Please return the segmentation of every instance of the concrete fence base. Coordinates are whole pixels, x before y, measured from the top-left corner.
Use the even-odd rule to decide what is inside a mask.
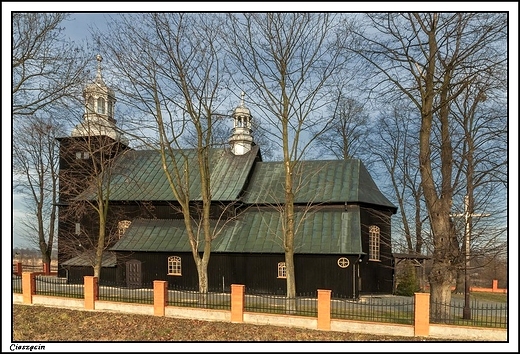
[[[214,321],[295,327],[320,330],[383,335],[394,335],[416,337],[426,337],[496,341],[507,341],[507,329],[481,328],[462,326],[429,324],[429,293],[416,293],[414,297],[414,324],[412,325],[331,319],[331,291],[318,289],[317,317],[313,317],[273,314],[244,312],[245,306],[245,285],[231,284],[231,311],[168,306],[168,283],[164,281],[154,281],[153,293],[154,305],[134,304],[105,301],[99,301],[99,293],[98,278],[85,275],[83,307],[81,299],[73,299],[39,295],[35,295],[36,282],[34,273],[23,272],[22,277],[22,294],[13,294],[13,302],[16,303],[63,307],[69,307],[74,309],[115,311],[150,315]]]

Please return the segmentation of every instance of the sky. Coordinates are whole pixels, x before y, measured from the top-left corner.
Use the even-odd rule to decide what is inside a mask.
[[[260,2],[249,3],[207,2],[137,2],[133,3],[105,2],[22,2],[2,2],[2,57],[5,59],[9,50],[10,11],[87,11],[100,10],[109,12],[120,11],[124,4],[125,11],[196,11],[202,9],[206,11],[262,11],[267,5],[271,11],[293,11],[295,6],[293,2],[264,3]],[[26,217],[17,198],[12,196],[12,178],[8,177],[7,171],[11,169],[11,135],[8,135],[11,127],[9,119],[4,119],[2,132],[4,136],[2,140],[2,196],[2,232],[3,259],[10,262],[3,269],[9,269],[11,256],[8,252],[14,246],[25,246],[24,240],[10,238],[19,223],[19,220]],[[351,2],[300,2],[298,8],[305,11],[368,11],[376,9],[380,11],[436,10],[454,11],[468,11],[468,3],[448,2],[413,3],[413,8],[407,3],[392,2],[388,3],[382,2],[363,3]],[[509,190],[510,216],[510,225],[509,232],[515,239],[516,255],[518,231],[517,223],[518,207],[518,147],[517,130],[518,108],[516,99],[510,101],[510,131],[515,135],[509,140],[510,180]],[[471,3],[472,10],[483,11],[510,11],[510,26],[511,43],[515,46],[510,49],[510,97],[518,97],[518,37],[518,3],[486,2],[484,3]],[[102,29],[106,26],[103,13],[78,13],[71,16],[75,19],[66,26],[66,33],[71,39],[78,40],[87,38],[89,26],[94,25]],[[389,345],[381,349],[385,351],[407,351],[406,346],[400,345],[396,347]],[[2,68],[3,78],[10,75],[8,60],[2,60]],[[235,349],[228,346],[222,347],[212,344],[210,348],[201,348],[207,350],[226,351]],[[9,102],[2,102],[4,117],[10,117]],[[9,80],[2,80],[3,92],[10,92],[7,86]],[[298,351],[315,350],[315,347],[297,347]],[[258,346],[259,350],[271,351],[269,347]],[[476,347],[471,350],[478,351],[486,346]],[[272,350],[278,351],[283,348],[278,346]],[[517,333],[514,328],[510,328],[511,333]],[[6,100],[6,95],[2,95],[2,101]],[[192,350],[183,346],[183,350]],[[5,278],[10,279],[9,272]]]
[[[60,11],[75,11],[72,15],[70,21],[65,22],[65,35],[76,41],[80,42],[89,38],[89,29],[94,26],[105,30],[107,20],[112,13],[91,13],[87,12],[81,13],[77,11],[90,11],[94,9],[99,10],[99,3],[83,2],[45,3],[34,3],[34,7],[28,3],[22,3],[14,2],[8,4],[12,11],[18,11],[29,8],[33,11],[40,8],[45,11],[50,11],[54,5]],[[139,11],[155,9],[161,11],[186,9],[188,11],[195,11],[201,8],[200,3],[196,6],[192,3],[177,2],[173,3],[137,2],[125,4],[125,10],[132,11]],[[355,3],[305,2],[303,6],[309,10],[324,10],[331,9],[335,11],[362,11],[367,9],[366,3]],[[221,2],[222,3],[204,3],[204,9],[208,11],[236,11],[249,8],[255,10],[259,3],[241,4]],[[14,196],[12,202],[13,220],[14,230],[20,224],[15,221],[25,217],[24,210],[19,199]],[[108,12],[117,10],[121,8],[119,3],[103,2],[102,10]],[[292,3],[279,2],[274,4],[269,3],[269,7],[276,9],[292,9]],[[385,3],[378,3],[377,10],[394,10],[399,7],[400,2],[389,5]],[[23,247],[27,244],[25,240],[16,237],[13,241],[13,246]],[[451,10],[461,6],[461,3],[450,3],[440,5]],[[500,3],[492,3],[494,11],[500,8]],[[486,10],[486,3],[479,3],[475,6],[481,6],[482,10]],[[402,3],[403,8],[407,8],[410,4]],[[6,7],[7,3],[2,3],[2,8]],[[463,4],[462,7],[465,11],[467,5]],[[2,21],[5,28],[7,21]],[[511,4],[505,8],[512,8]],[[433,2],[424,4],[437,4]],[[427,8],[429,5],[421,5]],[[7,12],[3,11],[3,17]],[[5,67],[7,61],[3,61]],[[519,33],[514,31],[510,33]]]
[[[76,12],[71,15],[71,20],[65,23],[65,35],[78,42],[89,38],[89,28],[93,26],[102,29],[106,28],[107,13],[90,13],[86,12],[80,13]],[[60,10],[82,11],[99,10],[99,3],[84,2],[46,3],[33,3],[34,7],[28,3],[22,3],[12,2],[2,4],[3,9],[8,6],[10,11],[19,11],[29,8],[34,11],[40,8],[46,11],[52,10],[53,5]],[[175,2],[175,3],[138,2],[125,5],[125,10],[138,11],[156,9],[160,11],[185,9],[190,12],[201,8],[200,3],[196,6],[192,3]],[[318,8],[322,10],[330,8],[336,11],[361,11],[366,8],[366,3],[349,3],[347,4],[306,2],[304,6],[311,10]],[[210,11],[215,10],[222,11],[227,9],[234,11],[250,8],[254,10],[259,3],[241,4],[221,2],[223,3],[204,3],[204,9]],[[12,229],[16,231],[20,224],[17,221],[26,217],[23,206],[17,196],[12,196]],[[112,11],[120,9],[120,3],[103,2],[103,11]],[[383,10],[390,7],[393,11],[401,4],[406,8],[409,4],[394,3],[390,6],[386,3],[378,3],[377,10]],[[280,2],[268,5],[274,9],[291,9],[292,3]],[[12,195],[11,181],[6,180],[4,175],[2,181],[2,188],[10,192],[3,195]],[[515,18],[511,15],[511,25],[516,25],[516,32],[512,26],[510,33],[518,35],[518,11]],[[12,240],[14,247],[24,247],[28,245],[26,241],[17,237]],[[446,3],[441,5],[451,10],[461,6],[464,10],[467,5],[459,3],[449,3],[449,7]],[[517,174],[516,158],[511,160],[511,174]],[[511,88],[518,88],[517,76],[511,75]],[[516,153],[517,149],[517,140],[512,138],[510,151]],[[493,10],[499,10],[502,3],[493,3]],[[512,195],[516,196],[515,185],[510,185]],[[516,54],[514,61],[518,62],[518,53],[516,49],[516,53],[511,50],[511,54]],[[506,3],[505,9],[511,10],[511,3]],[[518,112],[517,106],[510,108],[512,112]],[[9,22],[2,20],[4,30]],[[7,61],[3,61],[3,72],[6,68]],[[477,3],[485,9],[485,5],[490,3]],[[10,12],[2,11],[2,16],[6,16]],[[10,28],[1,32],[4,34],[9,33]],[[10,155],[8,159],[2,159],[4,164],[10,160]],[[510,123],[516,125],[516,120],[511,120]],[[4,146],[9,140],[3,139]],[[9,105],[3,105],[4,109],[8,109]],[[3,46],[3,52],[9,50]],[[6,87],[3,92],[9,92]],[[511,43],[518,43],[512,39]],[[513,94],[509,97],[518,97]],[[5,153],[8,149],[2,149]],[[5,204],[5,197],[2,202]],[[8,43],[6,39],[3,43]],[[14,231],[14,235],[19,234]],[[7,84],[4,80],[3,85]]]

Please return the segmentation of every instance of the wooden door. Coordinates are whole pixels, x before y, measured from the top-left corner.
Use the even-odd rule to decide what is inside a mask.
[[[126,261],[126,283],[128,288],[141,288],[142,286],[141,261],[133,259],[135,260]]]

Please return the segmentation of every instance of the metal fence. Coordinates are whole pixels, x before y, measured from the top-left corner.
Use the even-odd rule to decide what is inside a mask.
[[[231,294],[223,292],[212,292],[202,293],[198,291],[191,290],[178,287],[169,287],[167,305],[170,306],[189,307],[211,309],[231,310]]]
[[[43,295],[64,297],[75,298],[84,298],[84,288],[83,284],[67,284],[66,278],[61,278],[54,276],[37,275],[35,278],[35,295]]]
[[[12,278],[12,292],[15,293],[22,293],[22,277],[17,275],[13,275]]]
[[[98,291],[99,300],[108,301],[132,303],[147,304],[153,304],[154,300],[153,287],[153,283],[148,283],[142,284],[142,287],[138,288],[131,288],[119,285],[120,284],[114,283],[105,282],[99,286],[99,293]]]
[[[413,297],[386,296],[365,296],[356,300],[338,297],[333,295],[331,301],[331,318],[361,321],[413,324],[414,320],[414,306]],[[472,301],[471,306],[471,319],[463,319],[463,303],[452,300],[452,304],[446,305],[432,302],[430,310],[430,323],[438,323],[454,325],[494,328],[507,328],[508,318],[508,304]],[[244,311],[249,312],[284,314],[317,317],[317,293],[300,294],[295,298],[289,299],[282,295],[257,294],[246,292],[245,297]],[[227,310],[231,310],[231,294],[224,292],[215,292],[201,293],[197,291],[170,287],[168,291],[167,306],[176,306]],[[99,300],[131,303],[154,304],[153,283],[145,284],[140,288],[130,288],[114,284],[105,283],[99,287]],[[36,275],[35,280],[35,294],[40,295],[55,296],[75,298],[84,298],[84,284],[67,284],[67,279],[54,276]],[[12,275],[12,293],[22,293],[22,276]]]
[[[414,301],[412,297],[382,297],[374,296],[362,297],[356,300],[338,297],[336,295],[331,302],[331,318],[362,321],[383,322],[405,324],[414,324]]]
[[[253,312],[284,314],[290,314],[295,315],[317,317],[317,293],[300,294],[291,299],[280,295],[273,295],[246,293],[245,300],[244,311]]]
[[[483,303],[473,299],[470,306],[471,319],[464,319],[463,313],[464,305],[462,302],[452,302],[448,305],[435,302],[431,303],[430,314],[430,323],[434,323],[456,325],[481,327],[496,328],[507,328],[508,316],[508,308],[507,304],[488,303]]]

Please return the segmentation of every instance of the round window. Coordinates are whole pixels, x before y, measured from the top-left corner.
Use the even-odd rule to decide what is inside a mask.
[[[337,263],[340,268],[346,268],[348,267],[350,262],[349,262],[348,258],[344,257],[342,257],[338,259]]]

